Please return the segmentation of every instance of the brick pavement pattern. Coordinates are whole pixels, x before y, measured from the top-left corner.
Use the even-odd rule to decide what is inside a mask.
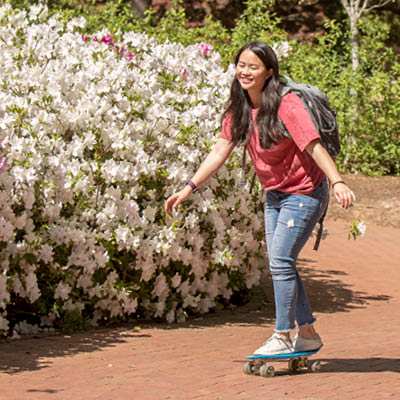
[[[274,363],[277,375],[272,378],[245,375],[242,370],[245,357],[270,336],[274,325],[274,315],[270,280],[267,276],[261,295],[249,304],[226,311],[193,318],[182,324],[142,324],[140,329],[130,326],[108,328],[68,335],[41,336],[0,343],[0,400],[68,400],[72,399],[99,400],[134,400],[247,399],[262,398],[275,400],[324,399],[374,399],[400,399],[400,251],[399,230],[369,225],[365,237],[355,241],[347,239],[347,228],[345,222],[329,220],[328,224],[330,235],[322,244],[318,253],[312,251],[313,242],[308,243],[301,255],[299,264],[318,321],[316,326],[326,344],[314,358],[322,361],[322,370],[318,373],[288,375],[287,363]]]

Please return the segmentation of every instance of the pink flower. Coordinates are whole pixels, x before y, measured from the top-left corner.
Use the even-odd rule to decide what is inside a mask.
[[[109,34],[105,35],[101,40],[102,43],[104,43],[108,45],[114,46],[115,45],[114,40],[114,36],[113,36]]]
[[[8,165],[6,159],[4,157],[0,156],[0,173],[2,173],[6,171]],[[0,148],[2,149],[4,148],[3,139],[0,139]]]
[[[119,50],[119,54],[122,58],[123,57],[126,51],[126,47],[124,46],[122,46]]]
[[[187,80],[188,76],[188,71],[184,68],[182,67],[180,71],[180,75],[183,80]]]
[[[93,37],[93,41],[103,43],[109,46],[110,46],[110,50],[114,50],[121,58],[124,58],[130,61],[136,56],[132,52],[128,52],[128,49],[124,43],[115,43],[114,40],[114,36],[110,34],[107,34],[100,39],[96,36]],[[86,42],[89,38],[85,35],[82,35],[82,39]]]
[[[6,172],[4,171],[6,170],[8,165],[5,158],[1,156],[0,157],[0,173]]]
[[[202,43],[197,43],[196,46],[199,50],[202,57],[207,57],[211,55],[213,51],[213,46],[210,44],[206,44],[208,43],[200,42]]]

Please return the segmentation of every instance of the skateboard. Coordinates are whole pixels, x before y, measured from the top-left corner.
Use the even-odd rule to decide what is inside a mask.
[[[254,375],[259,375],[265,377],[273,377],[275,374],[275,368],[267,363],[269,362],[274,361],[282,361],[287,360],[289,372],[291,374],[299,373],[305,371],[317,372],[321,369],[321,364],[319,360],[313,361],[309,360],[309,357],[313,355],[319,351],[319,349],[313,351],[299,352],[283,354],[271,355],[267,356],[263,355],[254,355],[245,357],[248,360],[244,365],[243,369],[245,374]]]

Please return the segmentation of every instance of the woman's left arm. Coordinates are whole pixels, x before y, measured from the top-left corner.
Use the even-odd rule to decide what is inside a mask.
[[[322,145],[319,140],[314,140],[308,144],[305,149],[308,154],[313,158],[316,163],[325,174],[331,182],[334,194],[338,202],[343,208],[347,208],[351,206],[356,199],[354,194],[351,190],[343,181],[339,173],[335,163],[327,151]]]

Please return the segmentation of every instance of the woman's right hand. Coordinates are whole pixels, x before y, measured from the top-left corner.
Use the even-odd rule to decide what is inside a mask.
[[[193,177],[193,179],[197,186],[202,186],[209,178],[215,174],[224,163],[234,149],[235,145],[234,143],[223,138],[219,138],[213,149],[209,154]],[[188,198],[193,191],[192,186],[186,185],[182,190],[170,196],[165,203],[165,210],[167,214],[171,214],[173,210],[177,210],[180,204]]]
[[[172,214],[173,209],[174,210],[176,211],[181,203],[185,201],[190,195],[192,193],[192,189],[188,184],[185,188],[178,192],[172,195],[166,200],[165,205],[165,210],[167,214]]]

